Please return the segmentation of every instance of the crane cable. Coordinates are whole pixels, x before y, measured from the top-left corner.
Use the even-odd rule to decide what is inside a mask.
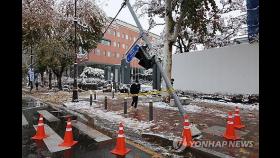
[[[121,7],[115,16],[111,21],[110,23],[102,34],[104,37],[104,35],[107,31],[116,18],[120,12],[124,7],[126,4],[126,0],[124,0],[124,1],[121,6]]]

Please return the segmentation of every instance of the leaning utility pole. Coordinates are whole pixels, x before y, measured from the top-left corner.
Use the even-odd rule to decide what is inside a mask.
[[[171,93],[174,99],[175,103],[177,106],[182,117],[184,117],[184,116],[186,113],[182,106],[178,96],[176,94],[166,74],[163,70],[161,63],[159,62],[157,57],[155,57],[155,62],[166,84],[168,92]],[[130,0],[125,0],[125,2],[128,7],[128,8],[132,15],[137,26],[139,30],[141,35],[142,35],[143,39],[148,45],[148,46],[151,50],[152,46],[152,45],[149,41],[138,19],[129,1]],[[191,126],[190,128],[192,132],[192,135],[197,135],[202,133],[195,127],[197,126]],[[143,51],[145,56],[150,58],[148,53],[145,53],[145,51]]]
[[[155,62],[160,71],[165,82],[168,90],[172,95],[174,99],[176,105],[177,105],[182,116],[184,116],[186,112],[185,111],[182,106],[178,97],[173,89],[173,88],[170,81],[169,80],[160,63],[157,58],[155,58]],[[142,34],[143,40],[147,43],[149,48],[152,48],[152,45],[149,41],[136,15],[132,8],[130,2],[129,4],[129,0],[127,0],[126,3],[126,4],[134,19],[137,26],[140,31],[140,34]],[[147,57],[149,55],[145,53],[144,53]]]

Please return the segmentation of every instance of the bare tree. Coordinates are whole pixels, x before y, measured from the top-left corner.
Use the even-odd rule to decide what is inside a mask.
[[[184,29],[190,28],[194,32],[200,35],[197,39],[203,42],[203,37],[208,36],[213,36],[219,27],[219,23],[217,13],[218,12],[216,4],[214,0],[138,0],[134,6],[138,11],[140,8],[141,14],[139,15],[147,14],[152,19],[156,16],[163,18],[165,22],[163,51],[164,55],[164,69],[166,72],[169,79],[171,79],[172,61],[172,47],[176,42],[178,37],[186,37],[185,33],[189,33]],[[154,23],[153,25],[155,26],[158,24]]]

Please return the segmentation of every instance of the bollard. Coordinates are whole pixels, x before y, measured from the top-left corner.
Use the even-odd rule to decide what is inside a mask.
[[[92,106],[92,91],[90,89],[90,106]]]
[[[112,100],[114,97],[114,88],[112,91]]]
[[[124,114],[127,114],[127,98],[125,96],[124,101]]]
[[[94,91],[94,100],[96,100],[96,91]]]
[[[107,110],[107,96],[105,96],[105,110]]]
[[[149,121],[152,121],[153,119],[153,102],[151,99],[149,102]]]

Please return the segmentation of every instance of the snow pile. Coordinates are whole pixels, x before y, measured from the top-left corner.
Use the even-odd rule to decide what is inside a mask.
[[[135,131],[141,131],[150,127],[155,124],[150,122],[140,121],[136,120],[138,119],[126,118],[120,115],[116,112],[107,111],[95,108],[98,106],[94,103],[93,103],[92,107],[89,106],[89,102],[85,102],[87,103],[80,101],[82,102],[71,103],[73,102],[68,102],[64,103],[65,106],[70,109],[74,110],[78,110],[89,113],[90,114],[93,116],[97,116],[98,117],[109,121],[114,123],[118,124],[121,122],[125,125],[123,126],[130,128]]]
[[[166,103],[162,102],[154,102],[153,105],[153,107],[158,108],[171,110],[175,110],[178,111],[178,108],[177,107],[173,107]],[[195,105],[190,104],[188,105],[184,105],[183,107],[185,111],[186,109],[186,112],[191,112],[195,113],[203,111],[202,110],[202,108]],[[147,106],[150,104],[146,103],[142,105]]]
[[[149,76],[153,74],[152,73],[153,69],[147,69],[149,70],[144,70],[144,73],[141,75],[145,76]]]
[[[237,103],[221,102],[212,100],[202,99],[195,99],[194,101],[198,102],[202,102],[216,104],[227,106],[237,107],[241,109],[255,110],[259,110],[259,106],[258,102],[257,104],[247,104]]]
[[[103,79],[104,77],[104,70],[96,68],[86,67],[85,67],[83,71],[80,76],[80,77],[84,78],[91,77],[95,77]]]
[[[142,84],[141,86],[141,90],[139,91],[143,92],[148,91],[152,91],[153,89],[153,87],[149,85],[146,85]]]
[[[87,107],[89,107],[90,103],[87,101],[81,101],[77,102],[68,102],[63,104],[68,107],[68,106],[73,107],[75,107],[77,109],[81,109]],[[95,102],[94,104],[93,102],[92,106],[96,106]]]
[[[95,78],[82,78],[81,81],[82,84],[92,84],[103,85],[107,82],[103,79]]]

